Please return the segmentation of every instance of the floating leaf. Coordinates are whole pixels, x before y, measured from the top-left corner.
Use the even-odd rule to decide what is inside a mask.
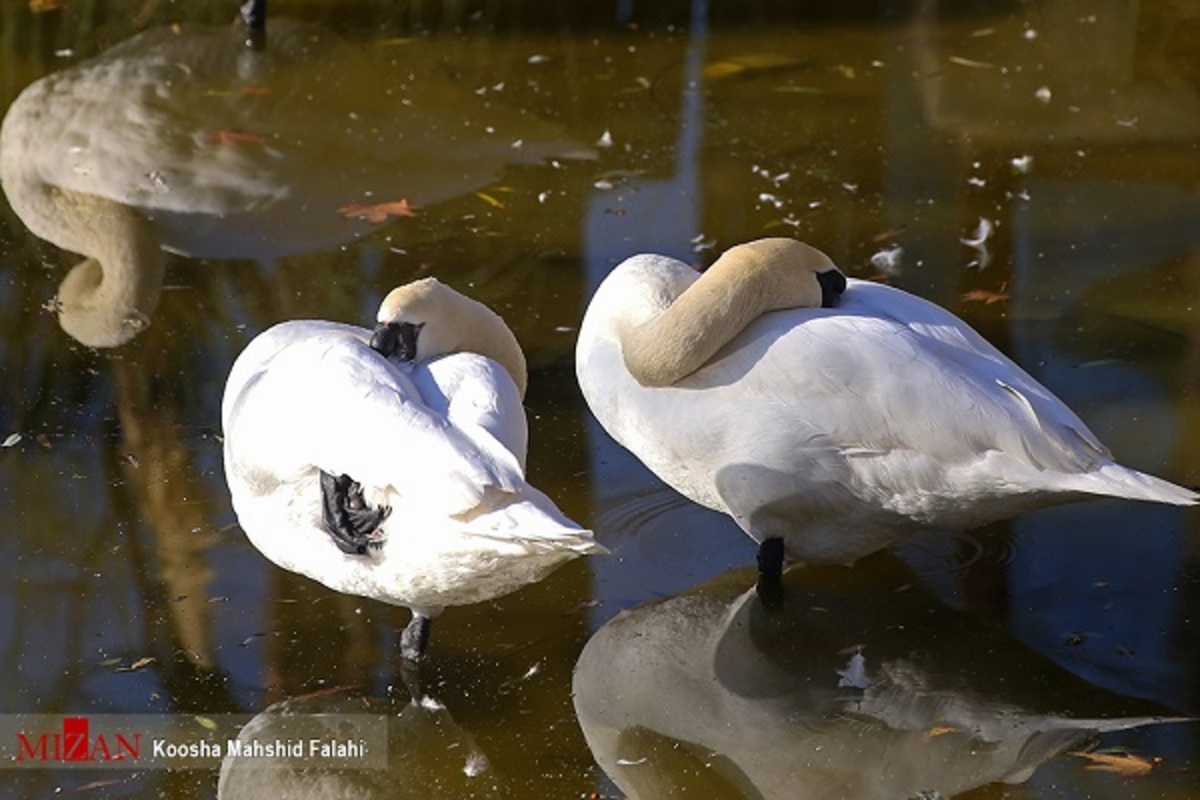
[[[780,54],[764,53],[752,53],[733,57],[713,62],[705,66],[703,70],[703,77],[710,82],[738,75],[794,66],[800,63],[798,59]]]
[[[3,443],[0,446],[6,448],[14,446],[20,442],[22,438],[21,433],[12,433],[4,439]]]
[[[475,195],[494,207],[503,209],[505,206],[503,202],[491,195],[483,192],[476,192]]]
[[[233,145],[260,144],[266,141],[266,137],[260,134],[251,133],[233,130],[217,130],[205,134],[204,143],[212,145]]]
[[[349,219],[364,219],[373,224],[381,224],[391,217],[415,217],[418,209],[405,198],[400,200],[375,204],[350,204],[339,208],[338,213]]]
[[[1127,777],[1137,777],[1146,775],[1154,769],[1163,759],[1157,757],[1147,758],[1124,752],[1112,752],[1094,751],[1092,752],[1076,752],[1071,755],[1093,762],[1084,768],[1090,771],[1098,771],[1109,772]]]
[[[965,292],[962,296],[963,302],[982,302],[988,305],[999,302],[1003,302],[1008,300],[1009,296],[1006,291],[1007,283],[1002,283],[1000,290],[995,292],[982,289],[978,289]]]
[[[199,725],[207,730],[214,731],[218,729],[217,723],[211,719],[207,717],[197,715],[194,718]]]

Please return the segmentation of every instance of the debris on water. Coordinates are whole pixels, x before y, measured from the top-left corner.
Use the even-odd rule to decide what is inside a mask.
[[[979,61],[957,56],[951,56],[947,59],[952,63],[962,66],[975,69],[995,69],[997,65],[987,62]]]
[[[986,305],[991,305],[995,303],[1007,301],[1009,298],[1007,291],[1007,283],[1003,282],[998,291],[994,291],[982,289],[971,290],[962,294],[961,299],[965,302],[982,302]]]
[[[643,758],[634,760],[628,759],[617,759],[616,764],[619,766],[639,766],[648,763],[649,759],[648,757],[643,757]]]
[[[472,751],[467,757],[463,769],[463,773],[468,777],[476,777],[486,772],[490,769],[490,762],[486,755],[478,751]]]
[[[893,244],[873,254],[869,260],[869,264],[884,274],[893,277],[900,275],[903,250],[901,246]]]
[[[127,666],[118,667],[115,671],[118,672],[130,672],[140,670],[156,661],[157,660],[153,657],[146,656],[138,659]]]
[[[1010,164],[1015,174],[1028,174],[1032,166],[1033,158],[1031,155],[1023,155],[1010,159]]]
[[[0,447],[6,448],[16,446],[22,439],[21,433],[12,433],[6,437]]]
[[[1161,757],[1144,757],[1124,751],[1099,751],[1083,752],[1072,752],[1070,755],[1092,762],[1083,769],[1090,771],[1098,771],[1114,773],[1126,777],[1140,777],[1148,774],[1163,761]]]
[[[961,243],[967,246],[978,248],[985,244],[992,232],[994,227],[992,221],[980,216],[978,224],[974,232],[968,237],[960,239]]]
[[[614,143],[610,130],[605,130],[603,133],[595,143],[595,146],[605,148],[612,147]]]
[[[392,217],[416,217],[418,208],[405,199],[375,204],[362,204],[354,203],[337,208],[338,213],[348,219],[364,219],[373,224],[380,224]]]
[[[1049,87],[1043,86],[1036,90],[1034,96],[1040,102],[1044,104],[1049,104],[1052,98],[1052,93]]]

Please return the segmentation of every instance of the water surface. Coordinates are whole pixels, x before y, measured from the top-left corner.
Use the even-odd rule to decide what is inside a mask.
[[[530,479],[613,551],[497,602],[449,611],[437,621],[425,676],[450,718],[405,785],[421,796],[616,796],[584,739],[571,698],[571,672],[591,633],[623,609],[683,592],[753,560],[753,544],[729,521],[680,499],[604,436],[583,405],[573,380],[573,336],[591,290],[620,258],[651,250],[705,264],[729,244],[764,235],[795,235],[827,251],[847,273],[889,281],[953,309],[1068,402],[1125,463],[1187,485],[1200,484],[1200,226],[1200,40],[1186,3],[1041,3],[899,4],[884,12],[876,3],[640,4],[276,3],[266,60],[217,54],[210,84],[172,105],[170,93],[129,80],[77,89],[102,118],[78,120],[76,147],[109,148],[120,190],[155,205],[175,248],[199,255],[166,257],[148,326],[121,348],[90,348],[62,328],[49,304],[78,255],[51,244],[9,205],[0,206],[0,441],[0,553],[0,654],[9,671],[0,691],[0,713],[258,712],[278,700],[341,685],[380,699],[397,683],[397,637],[408,612],[334,593],[268,564],[238,531],[222,478],[219,407],[225,374],[241,347],[272,322],[302,316],[365,323],[388,288],[431,273],[502,312],[529,354]],[[1026,515],[979,532],[930,532],[899,549],[918,579],[955,610],[987,621],[1096,687],[1195,712],[1200,681],[1200,533],[1195,511],[1101,501]],[[7,108],[27,85],[94,57],[113,59],[139,33],[160,38],[179,70],[196,70],[205,52],[185,42],[231,20],[233,3],[66,2],[40,14],[15,1],[0,7],[0,105]],[[1141,778],[1096,771],[1081,756],[1057,756],[1018,786],[984,785],[963,798],[1194,797],[1200,748],[1195,724],[1104,735],[1099,745],[1162,762]],[[3,776],[0,793],[33,798],[92,784],[85,796],[214,798],[215,772],[88,773],[45,770]],[[241,203],[230,192],[173,206],[201,149],[238,175],[257,175],[258,200]],[[541,166],[485,158],[448,168],[452,155],[487,140],[580,146]],[[347,205],[406,201],[421,210],[372,224],[337,213]],[[467,740],[488,756],[488,777],[463,789],[459,751]],[[31,141],[52,141],[68,123],[55,117]],[[1005,664],[985,663],[976,677],[1002,682]],[[259,210],[283,186],[287,199],[265,216]],[[145,120],[137,148],[121,137]]]

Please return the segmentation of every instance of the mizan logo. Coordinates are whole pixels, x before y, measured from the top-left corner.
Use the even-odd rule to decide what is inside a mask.
[[[23,731],[17,734],[17,761],[66,762],[103,762],[136,760],[140,758],[142,733],[98,733],[92,737],[89,717],[64,717],[60,732],[43,733],[32,736]]]

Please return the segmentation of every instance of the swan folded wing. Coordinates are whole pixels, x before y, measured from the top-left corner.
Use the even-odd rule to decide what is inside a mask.
[[[310,420],[311,427],[294,431],[303,441],[309,464],[331,473],[349,475],[365,487],[392,491],[403,497],[415,497],[425,506],[452,515],[468,513],[486,499],[491,489],[510,494],[525,484],[517,458],[492,437],[459,427],[427,405],[406,373],[354,337],[338,337],[299,345],[279,354],[271,366],[272,372],[303,375],[293,399],[308,409],[300,414]]]
[[[926,320],[919,326],[873,313],[857,313],[852,305],[835,313],[818,314],[799,326],[781,320],[773,343],[741,384],[777,405],[796,397],[791,413],[808,428],[825,434],[853,459],[907,451],[929,457],[929,465],[963,465],[999,451],[1042,471],[1079,472],[1094,469],[1110,457],[1083,422],[1024,371],[974,334],[963,333],[964,326]]]

